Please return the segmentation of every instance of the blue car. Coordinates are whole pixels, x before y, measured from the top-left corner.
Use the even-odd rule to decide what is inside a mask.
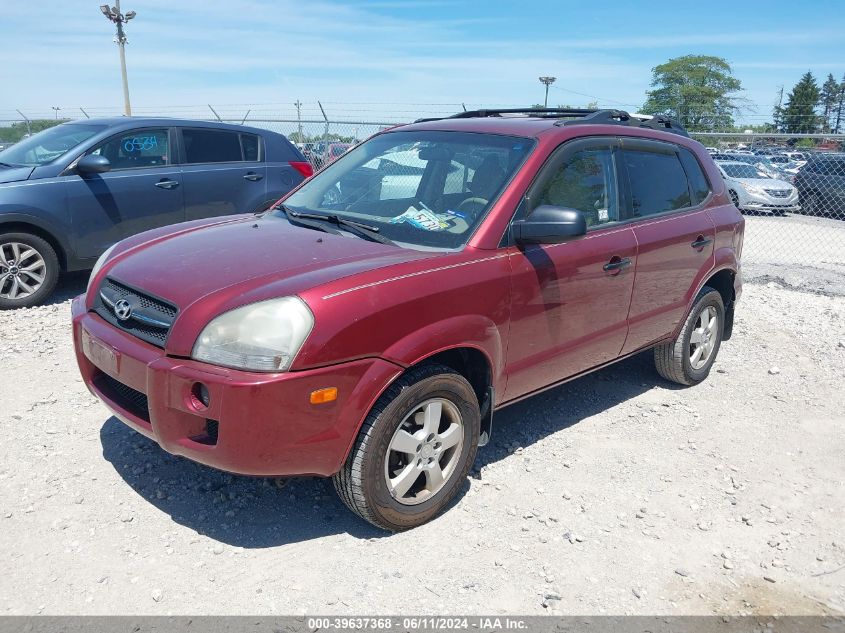
[[[156,118],[122,118],[79,120],[47,129],[0,152],[0,309],[32,306],[43,302],[53,290],[61,272],[91,269],[100,255],[121,239],[153,228],[203,218],[262,211],[312,173],[312,168],[299,150],[282,135],[264,130],[220,123]]]

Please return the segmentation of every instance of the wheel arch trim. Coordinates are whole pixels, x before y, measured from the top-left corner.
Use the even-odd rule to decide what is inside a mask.
[[[53,247],[59,261],[61,271],[67,271],[73,255],[66,242],[57,236],[59,232],[48,224],[42,222],[35,217],[24,214],[4,214],[0,220],[0,233],[12,232],[29,233],[44,240]]]

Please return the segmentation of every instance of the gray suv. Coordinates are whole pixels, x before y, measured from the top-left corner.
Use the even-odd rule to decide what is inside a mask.
[[[794,180],[794,184],[799,194],[804,213],[845,220],[845,153],[818,153],[810,155],[808,161],[798,172]]]
[[[100,255],[123,238],[166,225],[210,217],[262,211],[312,173],[311,165],[284,136],[264,130],[222,123],[172,119],[112,118],[70,122],[45,130],[0,152],[0,309],[37,305],[50,295],[61,272],[91,269]]]

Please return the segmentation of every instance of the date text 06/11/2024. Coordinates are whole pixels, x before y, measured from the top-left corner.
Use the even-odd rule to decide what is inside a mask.
[[[307,626],[312,630],[384,630],[399,629],[407,631],[456,630],[467,630],[471,628],[477,630],[525,630],[528,626],[526,620],[510,617],[489,617],[479,616],[471,618],[460,617],[417,616],[419,617],[312,617],[307,619]]]

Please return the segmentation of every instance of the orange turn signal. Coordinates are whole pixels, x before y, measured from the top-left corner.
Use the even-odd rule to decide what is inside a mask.
[[[325,388],[314,391],[310,394],[310,404],[322,404],[336,400],[338,395],[338,389],[335,387],[328,387],[330,388]]]

